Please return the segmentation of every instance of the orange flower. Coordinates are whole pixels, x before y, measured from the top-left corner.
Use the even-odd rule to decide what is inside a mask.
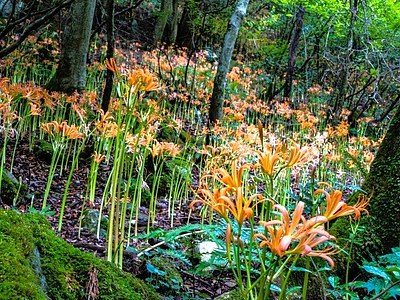
[[[236,192],[236,197],[234,202],[232,201],[227,201],[226,203],[226,207],[237,221],[239,224],[243,224],[244,221],[251,218],[253,215],[253,207],[262,200],[261,195],[257,194],[251,196],[246,199],[243,193],[243,188],[239,187]],[[255,202],[253,200],[257,198],[260,200]]]
[[[56,134],[60,134],[60,135],[69,139],[77,139],[84,138],[84,134],[80,132],[78,128],[74,124],[70,125],[67,124],[67,121],[62,121],[64,122],[58,123],[57,121],[53,121],[49,123],[45,123],[41,124],[41,129],[47,133],[48,134],[53,136]]]
[[[266,227],[269,233],[269,238],[262,234],[258,233],[254,235],[254,238],[259,238],[263,241],[260,242],[260,247],[263,248],[267,246],[271,251],[272,253],[281,257],[283,256],[287,248],[285,244],[286,244],[286,241],[282,241],[285,234],[283,228],[278,228]]]
[[[117,66],[114,58],[109,58],[111,59],[106,59],[106,61],[105,61],[107,69],[108,69],[114,73],[118,73],[119,72],[119,68]]]
[[[257,153],[259,157],[259,163],[264,173],[265,173],[269,176],[272,177],[274,173],[274,168],[276,164],[280,159],[280,149],[278,152],[277,150],[273,152],[272,150],[268,149],[264,153],[259,151]]]
[[[300,254],[303,256],[313,256],[322,258],[328,261],[328,262],[333,269],[334,263],[330,255],[336,254],[338,252],[331,247],[326,248],[322,250],[313,250],[313,248],[324,243],[329,240],[335,239],[335,237],[331,235],[320,226],[320,227],[310,229],[307,234],[302,237],[294,249],[287,252],[286,254]]]
[[[296,165],[301,164],[307,162],[309,158],[311,153],[311,149],[308,147],[304,147],[300,148],[298,144],[295,143],[293,147],[291,147],[291,148],[287,165],[288,169]]]
[[[261,234],[256,234],[255,237],[260,237],[263,241],[260,245],[261,247],[268,246],[274,254],[281,256],[292,252],[288,251],[288,250],[293,240],[302,240],[313,232],[315,225],[318,224],[327,222],[327,218],[321,216],[317,216],[308,220],[303,217],[304,203],[300,201],[296,207],[291,220],[288,212],[284,206],[277,204],[272,207],[281,211],[282,220],[272,220],[268,222],[259,222],[269,231],[269,238]]]
[[[105,155],[103,154],[97,153],[97,151],[95,151],[93,155],[94,162],[97,164],[99,164],[105,159]]]
[[[323,194],[326,196],[326,206],[325,211],[323,215],[329,220],[332,220],[344,216],[354,215],[354,218],[357,219],[361,216],[361,212],[364,211],[368,213],[366,207],[369,201],[366,197],[362,197],[354,206],[347,205],[342,199],[342,192],[338,190],[334,190],[328,183],[322,183],[329,188],[330,192],[329,193],[323,189],[319,189],[315,191],[314,195]]]
[[[30,108],[30,115],[33,116],[40,116],[41,114],[41,109],[39,105],[33,102],[29,102]]]
[[[228,220],[228,215],[225,203],[226,201],[230,201],[229,197],[227,197],[223,192],[226,190],[222,190],[214,189],[213,193],[210,190],[206,189],[199,189],[198,193],[203,195],[203,197],[195,200],[191,202],[190,207],[192,210],[194,206],[194,205],[198,203],[208,206],[214,211],[215,211],[222,217],[226,220]]]
[[[237,171],[237,162],[238,161],[234,160],[231,167],[232,171],[232,175],[229,174],[225,169],[221,168],[220,169],[216,171],[215,178],[219,181],[225,185],[228,192],[232,190],[237,191],[240,186],[241,188],[242,184],[242,178],[244,170],[249,169],[249,165],[247,164],[242,165]]]
[[[229,195],[226,188],[219,189],[214,189],[213,193],[206,189],[200,189],[199,192],[200,194],[204,195],[204,197],[193,201],[190,205],[191,209],[197,203],[201,203],[204,205],[208,206],[215,211],[226,220],[228,221],[228,211],[237,220],[238,224],[243,224],[245,220],[250,219],[253,215],[253,208],[256,204],[260,202],[261,200],[255,202],[253,200],[257,198],[261,199],[261,195],[257,194],[251,196],[246,199],[243,193],[242,187],[239,187],[236,191],[234,199],[231,199],[231,195]]]
[[[261,238],[260,247],[268,246],[271,250],[271,252],[280,256],[295,253],[299,253],[304,254],[307,245],[316,246],[310,242],[314,240],[310,236],[315,236],[317,233],[325,236],[329,235],[327,232],[319,228],[315,228],[316,225],[327,222],[328,218],[321,216],[317,216],[307,220],[303,217],[304,203],[300,201],[296,206],[291,220],[288,212],[285,207],[279,204],[276,204],[272,207],[280,211],[282,216],[282,220],[272,220],[268,222],[260,222],[268,231],[268,237],[262,234],[258,233],[253,236],[256,238]],[[299,241],[295,249],[289,250],[290,246],[295,239]]]
[[[135,91],[141,91],[146,92],[151,91],[156,89],[157,85],[156,79],[155,78],[151,73],[146,70],[140,69],[136,69],[131,72],[128,76],[128,83],[132,86],[133,86]]]

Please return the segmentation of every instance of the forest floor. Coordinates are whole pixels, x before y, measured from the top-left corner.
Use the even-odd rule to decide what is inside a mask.
[[[22,212],[36,210],[45,213],[53,229],[57,230],[62,198],[69,170],[55,174],[48,200],[49,211],[42,211],[42,202],[51,158],[44,155],[37,155],[36,150],[30,151],[28,142],[20,142],[15,149],[15,155],[12,173],[17,179],[21,179],[28,188],[29,200],[25,202],[18,204],[17,209]],[[97,238],[96,234],[82,228],[79,235],[80,220],[86,191],[87,173],[90,161],[89,159],[81,159],[78,166],[73,175],[73,179],[70,188],[64,215],[62,228],[58,235],[68,242],[81,250],[94,253],[97,257],[106,258],[106,240],[104,236]],[[234,288],[235,282],[227,270],[210,270],[207,277],[196,275],[185,265],[175,260],[174,265],[183,278],[183,289],[178,293],[186,296],[173,296],[173,299],[212,299]],[[124,270],[142,279],[146,278],[145,260],[138,258],[135,253],[125,251],[124,260]],[[167,201],[161,196],[157,203],[156,223],[151,230],[160,229],[167,230],[171,229],[170,219],[167,214]],[[178,227],[189,223],[198,224],[201,219],[197,216],[189,214],[189,207],[190,199],[185,199],[180,210],[176,212],[173,227]],[[110,172],[110,166],[101,163],[98,177],[96,201],[93,208],[85,204],[84,210],[99,209],[102,192]],[[150,247],[160,241],[156,239],[142,240],[137,241],[133,248],[142,249]],[[146,228],[147,208],[141,207],[140,212],[144,219],[141,225],[139,221],[139,233],[145,232]],[[6,159],[6,170],[10,170],[11,154]],[[13,153],[14,147],[10,142],[8,148],[8,153]],[[11,208],[4,203],[0,203],[4,208]]]

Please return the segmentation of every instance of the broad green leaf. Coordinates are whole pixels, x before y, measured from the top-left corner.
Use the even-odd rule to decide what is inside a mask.
[[[381,268],[372,266],[363,266],[362,268],[366,270],[368,272],[375,275],[387,279],[385,280],[390,280],[390,278]]]
[[[337,285],[339,281],[338,277],[336,276],[329,276],[328,278],[328,282],[330,283],[333,288],[335,288]]]

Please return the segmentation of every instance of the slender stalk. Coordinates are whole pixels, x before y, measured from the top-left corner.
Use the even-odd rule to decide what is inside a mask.
[[[286,273],[285,278],[283,284],[281,288],[281,291],[279,296],[279,300],[285,300],[286,298],[286,292],[287,286],[292,270],[292,268],[289,268],[288,272]],[[293,268],[296,264],[299,257],[297,254],[292,264],[292,266]],[[290,257],[290,255],[287,260],[284,262],[286,263]]]
[[[79,156],[82,150],[85,143],[83,140],[81,144],[78,148],[78,149],[74,155],[71,167],[68,178],[66,183],[64,192],[62,200],[60,213],[58,227],[58,231],[61,231],[66,202],[68,195],[69,187],[71,183],[74,171],[77,165],[79,160]]]

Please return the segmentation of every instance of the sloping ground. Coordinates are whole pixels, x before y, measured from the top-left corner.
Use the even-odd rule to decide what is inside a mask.
[[[110,263],[97,258],[91,254],[83,252],[75,248],[57,236],[50,228],[48,223],[44,217],[38,214],[21,214],[15,211],[0,210],[0,299],[134,299],[159,299],[156,293],[142,281],[133,277],[129,274],[121,271]]]

